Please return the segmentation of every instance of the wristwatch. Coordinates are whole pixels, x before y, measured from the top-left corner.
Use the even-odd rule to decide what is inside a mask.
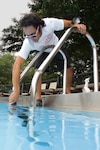
[[[74,17],[72,20],[72,25],[78,23],[79,25],[80,21],[80,18],[78,17]]]

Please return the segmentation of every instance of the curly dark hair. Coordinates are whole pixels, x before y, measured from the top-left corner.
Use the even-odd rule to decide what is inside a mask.
[[[31,26],[31,25],[35,27],[36,28],[41,25],[43,28],[45,26],[45,22],[41,19],[37,13],[29,13],[31,14],[26,14],[20,19],[19,23],[21,27],[24,27]]]

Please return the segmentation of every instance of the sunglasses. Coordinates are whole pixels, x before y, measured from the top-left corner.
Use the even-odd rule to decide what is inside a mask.
[[[23,38],[33,38],[37,37],[37,34],[39,30],[39,25],[36,30],[36,33],[34,35],[33,33],[29,35],[24,35],[23,33]]]

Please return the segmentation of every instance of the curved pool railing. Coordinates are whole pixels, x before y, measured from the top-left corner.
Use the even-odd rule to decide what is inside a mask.
[[[43,47],[41,51],[36,54],[36,55],[26,67],[22,73],[21,72],[20,78],[20,82],[21,82],[23,78],[24,78],[26,74],[31,68],[34,64],[37,59],[43,54],[43,52],[50,48],[54,48],[54,45],[47,45],[49,46],[45,46],[44,49]],[[67,59],[63,51],[59,50],[59,51],[63,58],[64,62],[64,67],[63,80],[63,94],[67,93],[66,92],[66,85],[67,79],[66,81],[67,73]]]
[[[22,80],[26,74],[34,64],[37,59],[42,55],[45,50],[50,48],[54,48],[54,45],[47,45],[49,46],[45,46],[41,51],[36,54],[36,55],[26,67],[22,73],[21,73],[20,77],[20,81],[22,81]]]
[[[66,31],[60,39],[56,46],[54,48],[49,54],[42,64],[40,66],[36,72],[35,73],[33,77],[31,85],[32,89],[32,99],[30,103],[30,105],[35,107],[36,105],[36,89],[38,80],[41,74],[43,74],[43,73],[46,69],[59,50],[62,46],[65,40],[68,39],[69,35],[74,31],[75,31],[76,27],[72,27],[66,30]],[[93,59],[94,63],[93,61],[94,73],[93,71],[94,75],[94,91],[97,92],[98,90],[98,72],[97,57],[97,52],[95,43],[93,39],[87,31],[86,36],[90,43],[92,47],[93,51]]]
[[[22,73],[21,72],[20,78],[20,82],[21,82],[23,78],[24,78],[27,73],[31,68],[39,57],[43,54],[43,52],[50,48],[52,48],[53,50],[54,46],[55,45],[48,45],[44,47],[44,49],[43,47],[41,51],[36,54],[36,55],[26,67]],[[67,77],[66,79],[67,75],[67,59],[63,51],[59,50],[59,51],[63,58],[64,62],[64,66],[63,79],[63,94],[66,94],[66,87]]]
[[[86,36],[90,43],[92,47],[93,51],[93,66],[94,80],[94,91],[97,92],[98,90],[98,65],[97,56],[97,52],[96,45],[93,39],[89,33],[87,31]]]

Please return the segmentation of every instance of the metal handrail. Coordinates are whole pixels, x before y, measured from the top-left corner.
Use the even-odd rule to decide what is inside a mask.
[[[36,54],[36,55],[26,67],[22,73],[21,73],[20,77],[20,81],[23,79],[26,74],[34,64],[37,59],[42,55],[45,50],[50,48],[54,48],[54,45],[48,45],[44,47],[43,47],[41,51]]]
[[[97,52],[96,45],[93,39],[89,33],[87,31],[86,36],[90,43],[92,47],[93,51],[93,59],[94,57],[93,62],[93,66],[94,80],[94,91],[97,92],[98,92],[98,65],[97,56]]]
[[[75,28],[70,28],[66,30],[66,31],[61,38],[57,44],[54,48],[49,54],[44,61],[37,70],[34,75],[32,81],[31,85],[32,89],[32,96],[33,102],[31,99],[30,105],[35,107],[36,105],[36,100],[35,102],[36,94],[36,89],[38,80],[41,74],[45,71],[47,67],[55,56],[59,50],[62,46],[66,38],[68,38],[71,32],[74,31]]]
[[[36,105],[36,99],[35,101],[36,95],[36,89],[38,80],[41,74],[45,71],[47,67],[55,56],[59,50],[62,46],[64,42],[69,36],[76,28],[77,27],[72,27],[66,30],[66,31],[61,38],[57,44],[54,48],[49,54],[42,64],[40,66],[38,69],[35,73],[33,77],[31,85],[32,87],[32,96],[33,100],[31,100],[30,105],[35,107]],[[95,85],[94,89],[95,87],[94,91],[98,91],[98,75],[97,60],[97,53],[95,43],[94,41],[88,32],[87,31],[86,36],[90,42],[91,46],[92,45],[93,50],[93,54],[94,60],[93,58],[94,62],[94,84]]]
[[[34,64],[37,59],[43,54],[43,52],[50,48],[54,48],[54,45],[49,45],[44,47],[43,47],[41,51],[36,54],[36,55],[26,67],[22,73],[21,72],[20,78],[20,82],[21,82],[23,78],[24,78],[26,74]],[[64,62],[64,69],[63,82],[63,94],[67,93],[66,92],[66,88],[67,78],[67,59],[63,51],[59,50],[59,51],[63,58]]]
[[[36,55],[26,67],[22,73],[21,72],[20,78],[20,82],[21,82],[23,78],[24,78],[26,74],[34,64],[37,59],[43,54],[43,52],[50,48],[54,48],[54,45],[49,45],[44,47],[43,47],[41,51],[36,54]],[[63,94],[66,94],[66,90],[67,76],[67,59],[63,51],[59,50],[59,51],[63,58],[64,62],[64,67],[63,80]]]

